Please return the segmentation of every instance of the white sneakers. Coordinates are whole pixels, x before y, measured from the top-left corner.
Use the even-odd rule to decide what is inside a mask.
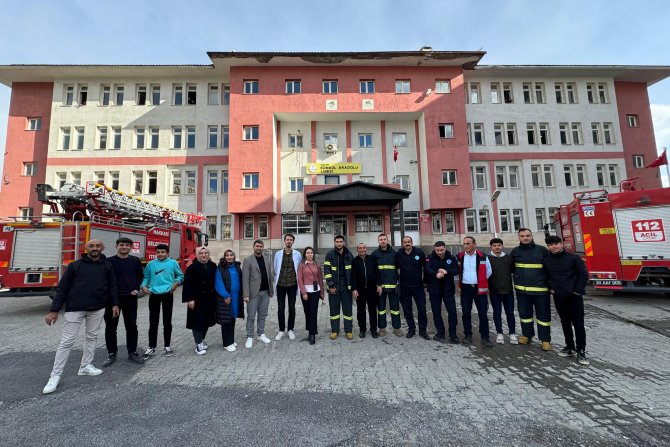
[[[496,343],[500,344],[504,344],[504,335],[502,333],[498,333],[496,337]]]
[[[99,375],[103,373],[103,370],[97,368],[90,364],[87,365],[79,368],[78,375],[83,376],[95,376]]]
[[[223,348],[229,352],[233,352],[236,351],[236,344],[232,344],[228,346],[226,346]]]
[[[202,344],[204,349],[206,350],[208,349],[208,345],[205,339],[204,341],[203,339]]]
[[[195,351],[197,355],[204,355],[208,352],[207,351],[205,347],[204,342],[202,342],[198,344],[197,343]]]
[[[283,338],[284,334],[284,332],[283,331],[279,331],[275,337],[275,341],[279,341]],[[289,331],[289,335],[291,332],[293,331]]]
[[[289,340],[294,341],[296,337],[294,332],[293,330],[289,330],[288,333]]]
[[[56,390],[59,383],[61,377],[59,376],[52,376],[46,385],[43,390],[43,394],[48,394],[52,393]]]
[[[253,344],[253,338],[249,337],[246,339],[245,348],[249,349],[252,348]]]
[[[510,344],[518,345],[516,344],[520,343],[518,341],[518,336],[515,334],[510,334],[509,336],[510,340]]]
[[[271,343],[271,341],[264,333],[258,336],[257,335],[257,340],[261,341],[262,343],[267,344]],[[249,349],[252,348],[253,344],[253,338],[249,336],[246,340],[245,344],[245,348]]]
[[[271,342],[271,341],[264,333],[259,336],[256,338],[260,341],[266,344],[272,343]]]
[[[164,354],[166,357],[171,357],[174,353],[174,352],[171,347],[165,347],[164,350],[165,351]]]

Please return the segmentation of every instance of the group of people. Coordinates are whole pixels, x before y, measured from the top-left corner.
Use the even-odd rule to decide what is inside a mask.
[[[116,241],[117,255],[105,258],[103,242],[88,240],[81,258],[71,263],[59,283],[46,323],[50,326],[57,321],[60,310],[65,307],[63,332],[50,378],[42,393],[49,394],[56,390],[72,346],[83,322],[86,334],[79,375],[98,375],[103,372],[92,364],[98,334],[103,318],[106,322],[105,337],[108,357],[102,366],[109,367],[115,362],[118,350],[116,335],[121,312],[126,330],[129,361],[140,364],[156,354],[161,308],[163,315],[164,356],[170,357],[174,352],[171,346],[173,293],[183,283],[182,302],[187,304],[186,327],[192,331],[197,356],[207,354],[207,331],[216,324],[220,324],[224,350],[233,352],[238,348],[234,336],[236,319],[246,317],[246,348],[253,348],[254,338],[265,344],[272,343],[264,330],[270,302],[276,294],[279,326],[275,342],[285,337],[295,341],[296,299],[302,299],[309,344],[316,343],[318,307],[327,289],[330,314],[330,340],[338,339],[342,320],[346,339],[353,340],[353,304],[356,303],[359,338],[365,338],[369,327],[371,338],[385,337],[389,312],[394,336],[412,338],[418,333],[413,308],[417,311],[419,337],[430,340],[427,330],[426,287],[428,292],[436,333],[431,339],[444,342],[472,344],[472,307],[477,309],[481,342],[488,347],[493,347],[489,331],[488,306],[491,301],[497,343],[505,344],[501,312],[505,310],[510,344],[530,344],[537,333],[543,350],[551,351],[551,294],[562,323],[566,345],[558,354],[563,357],[576,356],[580,364],[586,364],[583,294],[587,281],[587,273],[581,257],[564,251],[561,238],[553,235],[546,238],[547,248],[535,244],[531,230],[523,228],[518,231],[519,245],[506,255],[501,238],[492,238],[488,256],[479,250],[473,237],[465,236],[462,251],[453,256],[443,241],[436,242],[430,255],[414,245],[410,235],[402,238],[402,248],[396,251],[389,243],[385,233],[378,236],[379,246],[369,255],[366,244],[358,243],[356,257],[349,251],[341,234],[334,238],[334,248],[327,253],[322,266],[316,261],[314,248],[308,246],[301,253],[293,248],[294,235],[284,234],[284,247],[270,259],[261,240],[253,241],[253,253],[240,264],[232,250],[226,250],[218,265],[211,260],[208,247],[198,247],[195,259],[183,274],[176,260],[169,258],[169,246],[161,244],[156,247],[156,257],[143,269],[139,258],[130,255],[132,241],[124,236]],[[148,346],[141,356],[138,352],[137,298],[149,293],[149,323]],[[463,339],[457,336],[456,283],[460,290],[463,330]],[[522,334],[517,336],[514,312],[515,291]],[[400,308],[401,304],[407,326],[406,334],[401,329]],[[447,328],[442,317],[442,304],[447,310]]]

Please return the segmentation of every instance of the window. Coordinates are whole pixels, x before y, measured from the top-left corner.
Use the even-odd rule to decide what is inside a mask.
[[[359,180],[366,183],[373,184],[375,183],[375,177],[373,176],[359,176]]]
[[[258,140],[259,136],[259,126],[243,126],[243,140]]]
[[[230,87],[228,84],[224,84],[223,87],[223,105],[229,105],[230,103]]]
[[[568,127],[568,123],[559,123],[559,129],[560,141],[562,145],[569,145],[570,143],[569,136],[570,138]]]
[[[268,220],[268,216],[259,216],[259,233],[258,235],[260,239],[268,238],[269,230]]]
[[[541,104],[545,103],[544,84],[543,82],[537,82],[533,85],[535,86],[535,91],[536,103]]]
[[[478,145],[477,146],[486,144],[485,143],[484,136],[484,127],[483,123],[474,123],[473,126],[473,139],[474,145]]]
[[[602,144],[601,131],[601,124],[599,123],[591,123],[592,140],[593,144]]]
[[[437,211],[439,212],[432,212],[431,214],[432,228],[432,233],[435,234],[442,234],[442,217],[441,212]]]
[[[232,239],[232,216],[230,215],[222,215],[221,218],[221,239]]]
[[[173,102],[172,100],[173,105],[180,106],[183,104],[183,85],[179,84],[173,84],[173,91],[172,95],[173,97]]]
[[[171,172],[172,183],[171,192],[173,194],[180,194],[182,189],[182,175],[181,171],[177,170]]]
[[[488,209],[481,209],[478,211],[479,219],[479,231],[482,232],[488,232],[489,224],[489,216]]]
[[[543,145],[549,145],[550,143],[549,124],[547,123],[539,123],[540,144]]]
[[[259,187],[259,173],[244,173],[243,176],[243,189],[258,189]]]
[[[329,185],[339,185],[340,183],[340,176],[338,175],[324,175],[324,184]]]
[[[451,93],[451,87],[450,80],[436,80],[436,85],[435,90],[437,94],[444,94]]]
[[[628,127],[633,128],[634,128],[638,127],[639,117],[638,115],[626,115],[626,118]]]
[[[217,194],[219,190],[218,181],[219,181],[218,172],[219,171],[210,171],[212,170],[208,171],[207,190],[208,194]]]
[[[586,165],[582,164],[577,164],[576,167],[576,174],[577,186],[579,187],[583,187],[588,185],[586,171]]]
[[[186,126],[186,148],[189,149],[194,149],[196,146],[196,126]]]
[[[500,88],[500,83],[495,82],[497,83],[491,83],[490,88],[491,99],[491,103],[496,104],[497,104],[501,103]]]
[[[636,168],[644,168],[645,165],[644,160],[644,156],[642,155],[633,155],[632,158],[633,162],[633,166]]]
[[[72,85],[65,85],[64,88],[64,105],[69,106],[73,105],[74,97],[74,86]]]
[[[133,179],[133,189],[132,189],[134,194],[141,195],[143,192],[143,171],[133,171],[132,175]]]
[[[94,181],[97,183],[101,184],[105,184],[105,172],[103,171],[95,171],[94,174]]]
[[[553,187],[554,185],[554,174],[553,165],[544,165],[543,167],[544,179],[544,186],[547,187]]]
[[[19,214],[20,218],[24,220],[31,220],[34,214],[33,208],[29,207],[22,207],[20,208],[19,209]]]
[[[147,171],[148,187],[147,194],[156,194],[157,190],[157,171]]]
[[[452,211],[445,211],[445,232],[448,233],[454,233],[455,231],[455,213]]]
[[[476,233],[477,231],[476,210],[470,209],[465,211],[466,223],[466,229],[467,233]]]
[[[82,186],[81,185],[81,172],[71,172],[70,175],[70,183],[71,183]]]
[[[208,105],[219,105],[219,98],[220,100],[219,91],[219,85],[217,84],[209,84],[208,87]]]
[[[152,84],[154,85],[151,85],[151,104],[155,106],[160,105],[160,85],[156,84]]]
[[[498,145],[502,145],[504,144],[503,133],[503,123],[494,123],[494,136],[495,144]]]
[[[397,175],[395,179],[395,183],[399,184],[401,189],[406,190],[411,190],[410,185],[410,177],[407,175]]]
[[[121,127],[112,127],[112,145],[110,149],[120,149],[121,147]]]
[[[601,104],[605,104],[609,103],[608,88],[607,83],[601,82],[602,83],[598,83],[598,99]]]
[[[556,82],[555,85],[555,91],[556,103],[559,104],[563,104],[566,102],[565,99],[564,84],[562,83]]]
[[[338,93],[338,81],[336,80],[323,80],[322,85],[322,93],[327,94],[334,94]]]
[[[361,80],[359,84],[359,89],[360,93],[366,94],[370,94],[375,93],[375,81],[373,80]]]
[[[480,87],[479,83],[470,83],[469,86],[469,102],[472,104],[477,104],[481,102],[480,91]]]
[[[117,190],[119,189],[119,177],[120,173],[117,171],[110,171],[109,174],[111,188]]]
[[[473,189],[486,189],[486,168],[483,166],[475,166],[474,168],[473,185]]]
[[[396,80],[395,83],[395,93],[401,93],[403,94],[410,93],[411,89],[410,84],[410,80]]]
[[[312,234],[312,222],[311,215],[305,214],[283,214],[282,217],[282,233],[284,234],[288,233],[295,234]]]
[[[301,81],[299,80],[287,80],[285,83],[286,88],[285,92],[288,94],[297,94],[301,93]]]
[[[503,232],[510,232],[511,230],[510,214],[508,209],[501,209],[499,210],[500,220],[500,231]]]
[[[527,123],[527,140],[529,145],[533,145],[538,144],[537,136],[536,125],[535,123]]]
[[[570,104],[576,104],[578,103],[577,94],[577,88],[575,83],[568,82],[567,84],[566,82],[566,90],[567,102]]]
[[[208,148],[213,149],[219,148],[218,147],[218,143],[219,145],[218,139],[219,135],[218,134],[219,127],[217,126],[208,126]]]
[[[177,149],[181,149],[182,145],[182,127],[180,126],[172,126],[172,148]]]
[[[302,148],[303,146],[303,136],[298,134],[288,134],[288,146],[291,148]],[[362,134],[359,134],[359,143],[360,141],[360,135]]]
[[[99,104],[102,106],[108,106],[110,105],[111,97],[111,89],[110,85],[104,85],[104,84],[100,86],[100,95]]]
[[[303,181],[304,183],[303,178],[291,178],[289,179],[290,183],[290,192],[302,192],[304,186]]]
[[[523,214],[521,209],[514,209],[513,208],[512,213],[513,231],[517,231],[524,226],[523,223]]]
[[[540,165],[531,165],[531,180],[532,186],[538,188],[538,187],[542,187],[542,179],[540,173]]]
[[[197,185],[196,171],[185,171],[186,179],[186,194],[195,194],[196,192],[196,183]]]
[[[513,103],[513,88],[511,83],[507,82],[503,83],[503,97],[504,101],[506,104]]]
[[[613,127],[612,123],[603,123],[603,127],[604,143],[607,144],[614,144],[614,138]]]
[[[139,105],[146,105],[147,103],[147,86],[144,84],[138,84],[137,87],[137,99],[136,104]]]
[[[610,186],[617,186],[619,182],[618,167],[617,165],[609,165],[608,168],[608,172],[609,182]]]
[[[67,174],[64,172],[57,172],[56,175],[56,185],[57,189],[59,189],[63,187],[67,181]]]
[[[595,90],[595,84],[593,83],[588,83],[586,84],[587,92],[587,97],[589,104],[596,104],[597,100]]]
[[[36,176],[37,164],[32,162],[24,162],[23,164],[24,166],[23,175],[28,176]]]
[[[509,180],[509,187],[512,188],[519,188],[519,172],[518,174],[519,167],[517,166],[508,166]]]
[[[150,127],[149,130],[150,138],[149,145],[149,149],[157,149],[159,145],[159,128],[157,127]]]
[[[332,145],[335,147],[339,146],[338,145],[338,134],[336,133],[324,133],[323,138],[324,136],[324,147],[327,147],[328,145]]]
[[[506,186],[506,180],[507,176],[506,173],[507,169],[506,166],[497,166],[495,167],[496,177],[496,187],[499,188],[505,188]]]
[[[565,185],[566,187],[570,187],[575,186],[574,177],[574,166],[572,165],[564,165],[564,177]]]
[[[447,123],[445,124],[439,124],[439,132],[440,138],[454,138],[454,127],[453,123]]]
[[[138,149],[143,149],[145,144],[145,128],[143,127],[136,127],[135,130],[136,142],[135,147]]]
[[[545,209],[543,208],[536,208],[535,210],[537,227],[538,231],[543,230],[544,226],[546,222],[546,216]]]
[[[254,237],[254,220],[253,216],[245,216],[244,219],[244,239],[253,239]]]
[[[392,138],[393,146],[396,147],[407,147],[407,134],[403,132],[402,133],[398,132],[393,132],[392,134]]]
[[[115,105],[119,106],[123,105],[124,99],[124,85],[120,84],[122,85],[115,85]]]
[[[507,144],[512,145],[516,145],[517,143],[516,123],[507,123],[506,128]]]
[[[28,118],[28,123],[27,130],[36,131],[42,130],[41,129],[42,119],[40,118]]]
[[[419,231],[419,211],[405,211],[403,215],[404,226],[406,231]],[[399,213],[393,213],[393,227],[394,231],[400,231],[400,226]]]
[[[208,231],[207,232],[209,238],[212,239],[216,239],[217,231],[217,217],[215,216],[206,216],[207,224]]]
[[[107,147],[107,143],[108,131],[107,127],[99,127],[97,128],[98,136],[98,148],[101,149],[106,149]]]
[[[187,98],[187,105],[196,105],[197,101],[197,86],[194,84],[186,84]]]
[[[229,126],[225,125],[227,126],[221,126],[221,130],[222,148],[224,149],[228,149],[229,147]]]
[[[358,135],[359,143],[359,147],[362,148],[371,148],[373,144],[372,143],[372,134],[370,133],[359,133]]]
[[[532,92],[532,84],[530,83],[523,83],[522,86],[524,102],[526,104],[531,104],[533,103]]]
[[[598,186],[604,186],[606,185],[605,180],[605,166],[607,165],[599,164],[597,165],[596,166],[596,174],[597,182]]]
[[[228,187],[229,175],[227,170],[222,170],[221,173],[221,193],[224,194],[228,193]]]
[[[84,106],[87,104],[88,88],[86,84],[84,84],[79,86],[78,99],[78,105],[80,106]]]
[[[75,149],[78,150],[83,150],[84,145],[85,129],[84,127],[77,127],[75,128],[76,138],[76,144]]]
[[[571,129],[572,143],[575,144],[581,144],[583,143],[582,136],[582,131],[581,124],[579,123],[573,123],[575,122],[571,123]]]
[[[455,170],[443,170],[442,173],[442,184],[445,185],[457,185],[457,171]]]

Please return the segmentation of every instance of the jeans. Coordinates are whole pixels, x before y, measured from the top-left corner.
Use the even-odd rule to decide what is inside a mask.
[[[584,322],[584,307],[582,295],[572,295],[566,296],[560,296],[554,295],[555,306],[560,318],[565,339],[565,343],[568,348],[579,352],[585,350],[586,342],[586,338]],[[573,335],[573,326],[574,328],[574,336],[576,336],[576,347]]]
[[[157,345],[158,327],[160,316],[161,306],[163,313],[164,347],[170,347],[172,328],[173,298],[173,293],[167,293],[165,294],[151,294],[148,301],[149,309],[149,347],[155,349]]]
[[[465,336],[472,336],[472,314],[473,301],[476,307],[479,319],[479,332],[482,340],[489,340],[489,326],[487,313],[488,311],[488,299],[487,295],[482,295],[478,294],[478,285],[462,284],[461,291],[461,297],[462,317]]]
[[[63,317],[64,323],[61,340],[55,356],[51,377],[61,376],[73,345],[76,339],[82,323],[85,323],[85,339],[80,369],[92,363],[94,357],[99,330],[104,316],[105,309],[101,309],[94,311],[84,311],[64,312]]]
[[[497,334],[503,334],[502,323],[502,312],[503,306],[505,311],[509,334],[515,334],[514,298],[513,293],[501,294],[491,293],[490,299],[493,310],[493,319]]]
[[[122,313],[126,332],[126,341],[128,354],[135,353],[137,349],[138,338],[137,319],[137,309],[138,305],[137,296],[131,295],[119,295],[119,302],[120,312]],[[105,331],[105,338],[107,351],[111,354],[116,354],[118,350],[117,341],[117,329],[120,317],[112,318],[112,307],[108,306],[105,310],[104,316],[104,320],[106,324]]]

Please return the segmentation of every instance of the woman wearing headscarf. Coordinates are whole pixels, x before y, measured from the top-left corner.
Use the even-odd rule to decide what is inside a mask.
[[[192,330],[196,346],[196,354],[203,355],[207,352],[207,345],[205,338],[209,327],[215,324],[215,292],[216,264],[210,260],[210,253],[208,248],[199,246],[196,250],[196,260],[185,271],[182,295],[182,302],[187,303],[187,310],[186,327]]]
[[[323,299],[323,275],[322,270],[314,258],[314,251],[312,247],[306,247],[303,252],[302,261],[299,265],[298,270],[298,285],[304,306],[308,309],[307,316],[307,323],[309,334],[309,342],[311,345],[315,344],[315,337],[317,333],[317,315],[319,299]]]
[[[216,298],[216,322],[221,325],[222,338],[224,349],[230,352],[235,351],[237,345],[234,340],[235,319],[239,318],[244,318],[244,307],[242,301],[243,292],[242,289],[242,273],[240,263],[236,261],[235,253],[231,250],[226,250],[218,265],[215,278]]]

